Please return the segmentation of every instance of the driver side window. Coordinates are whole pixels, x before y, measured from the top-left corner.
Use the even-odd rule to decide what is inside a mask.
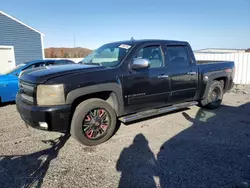
[[[163,59],[161,50],[160,46],[149,46],[142,48],[137,54],[135,58],[144,58],[149,60],[150,64],[150,68],[155,68],[162,67],[163,65]]]

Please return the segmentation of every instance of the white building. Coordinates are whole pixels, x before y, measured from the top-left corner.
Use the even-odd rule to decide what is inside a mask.
[[[4,72],[5,70],[17,65],[28,61],[35,60],[44,59],[43,33],[29,26],[15,18],[0,10],[0,57],[1,55],[0,62],[0,72]]]
[[[226,49],[220,48],[222,49],[218,48],[209,48],[205,49],[202,49],[193,51],[196,53],[221,53],[219,54],[226,53],[238,53],[245,52],[245,49]]]

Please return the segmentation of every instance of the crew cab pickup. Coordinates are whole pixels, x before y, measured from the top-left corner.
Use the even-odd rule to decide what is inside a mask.
[[[132,40],[128,41],[115,42],[103,45],[85,58],[79,64],[58,66],[53,66],[46,69],[41,69],[32,71],[24,75],[20,79],[20,88],[16,100],[17,109],[24,121],[29,125],[33,127],[50,131],[70,132],[73,137],[81,143],[89,146],[99,144],[109,139],[114,133],[118,120],[126,123],[147,117],[165,113],[190,106],[198,104],[203,107],[212,108],[218,108],[223,98],[223,94],[232,88],[234,76],[234,62],[196,62],[194,55],[190,46],[187,42],[163,40]]]

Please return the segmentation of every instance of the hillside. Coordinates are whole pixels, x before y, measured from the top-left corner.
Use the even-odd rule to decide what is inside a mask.
[[[45,51],[45,57],[48,58],[80,58],[85,57],[92,52],[92,50],[85,48],[78,47],[76,48],[57,48],[51,47],[53,48],[46,48]]]

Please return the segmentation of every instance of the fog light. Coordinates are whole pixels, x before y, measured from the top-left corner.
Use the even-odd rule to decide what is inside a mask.
[[[48,124],[45,122],[39,122],[39,126],[44,129],[48,129]]]

